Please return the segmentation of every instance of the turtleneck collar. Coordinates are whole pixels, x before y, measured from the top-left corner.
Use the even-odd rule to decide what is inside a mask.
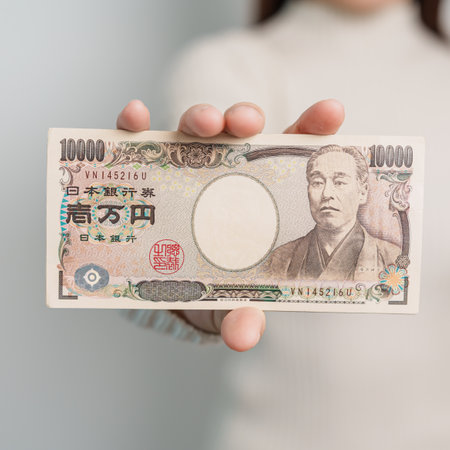
[[[420,19],[417,5],[411,1],[398,2],[371,12],[363,13],[354,12],[319,0],[291,0],[279,14],[280,22],[287,23],[295,28],[315,29],[332,38],[332,34],[348,33],[357,34],[362,31],[366,38],[370,33],[379,34],[381,29],[383,34],[390,31],[397,34],[409,29],[417,30]],[[391,39],[397,39],[394,34]]]

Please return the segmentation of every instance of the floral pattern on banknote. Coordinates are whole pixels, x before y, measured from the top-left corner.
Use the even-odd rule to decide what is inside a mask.
[[[60,166],[59,169],[61,170],[62,174],[60,181],[61,191],[65,191],[66,187],[71,185],[74,179],[74,174],[78,174],[85,165],[84,163],[78,162],[77,164],[69,166],[67,163]]]
[[[384,172],[378,172],[377,179],[384,179],[390,183],[389,188],[385,195],[390,198],[390,208],[397,211],[406,211],[410,206],[408,201],[411,190],[411,186],[409,182],[412,172],[400,172],[386,171]]]
[[[400,294],[404,289],[405,285],[405,281],[407,277],[407,271],[404,269],[394,265],[390,265],[386,268],[380,274],[380,283],[388,288],[390,292],[395,295]]]
[[[182,168],[188,167],[195,168],[216,168],[222,165],[226,167],[233,167],[237,165],[240,158],[246,152],[250,149],[250,145],[246,144],[238,146],[232,146],[228,144],[222,144],[193,142],[189,143],[179,142],[161,142],[147,141],[141,142],[123,141],[117,143],[115,147],[112,151],[113,155],[113,159],[105,166],[109,168],[120,165],[139,164],[150,166],[152,165],[164,167],[170,165]]]
[[[268,158],[263,160],[263,167],[270,173],[270,177],[266,177],[276,183],[280,183],[287,178],[296,174],[298,170],[306,167],[306,163],[304,158],[286,158],[281,157],[277,158]]]
[[[371,286],[367,288],[365,296],[368,301],[373,301],[377,303],[379,303],[384,300],[388,300],[392,295],[388,287],[384,284],[379,283]]]
[[[180,192],[183,197],[188,198],[198,195],[203,186],[203,185],[198,179],[198,177],[193,169],[185,169],[183,170],[170,166],[164,169],[156,169],[149,179],[153,182],[158,183],[162,192],[167,191],[173,192],[176,191]]]

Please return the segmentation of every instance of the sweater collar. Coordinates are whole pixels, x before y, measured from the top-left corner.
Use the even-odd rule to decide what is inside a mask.
[[[392,32],[392,39],[396,39],[400,35],[413,29],[416,31],[420,23],[419,10],[415,2],[400,2],[386,6],[372,12],[364,13],[355,13],[319,0],[291,0],[279,14],[280,22],[285,24],[294,29],[308,31],[314,30],[326,40],[334,37],[347,36],[357,37],[359,33],[364,33],[364,38],[370,37],[384,39],[387,33]]]

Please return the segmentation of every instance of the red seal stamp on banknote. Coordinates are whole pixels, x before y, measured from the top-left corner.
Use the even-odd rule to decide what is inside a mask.
[[[150,263],[153,269],[159,273],[164,274],[172,274],[180,270],[184,262],[184,253],[182,247],[175,241],[168,239],[164,239],[155,243],[152,247],[149,255]]]

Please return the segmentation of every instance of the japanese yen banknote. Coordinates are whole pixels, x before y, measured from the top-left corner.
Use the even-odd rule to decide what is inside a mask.
[[[47,229],[47,304],[52,308],[227,309],[250,305],[267,310],[405,313],[417,313],[419,305],[424,165],[424,141],[416,137],[260,135],[244,140],[221,135],[213,139],[202,139],[174,132],[149,132],[134,133],[112,130],[50,129],[48,142]]]

